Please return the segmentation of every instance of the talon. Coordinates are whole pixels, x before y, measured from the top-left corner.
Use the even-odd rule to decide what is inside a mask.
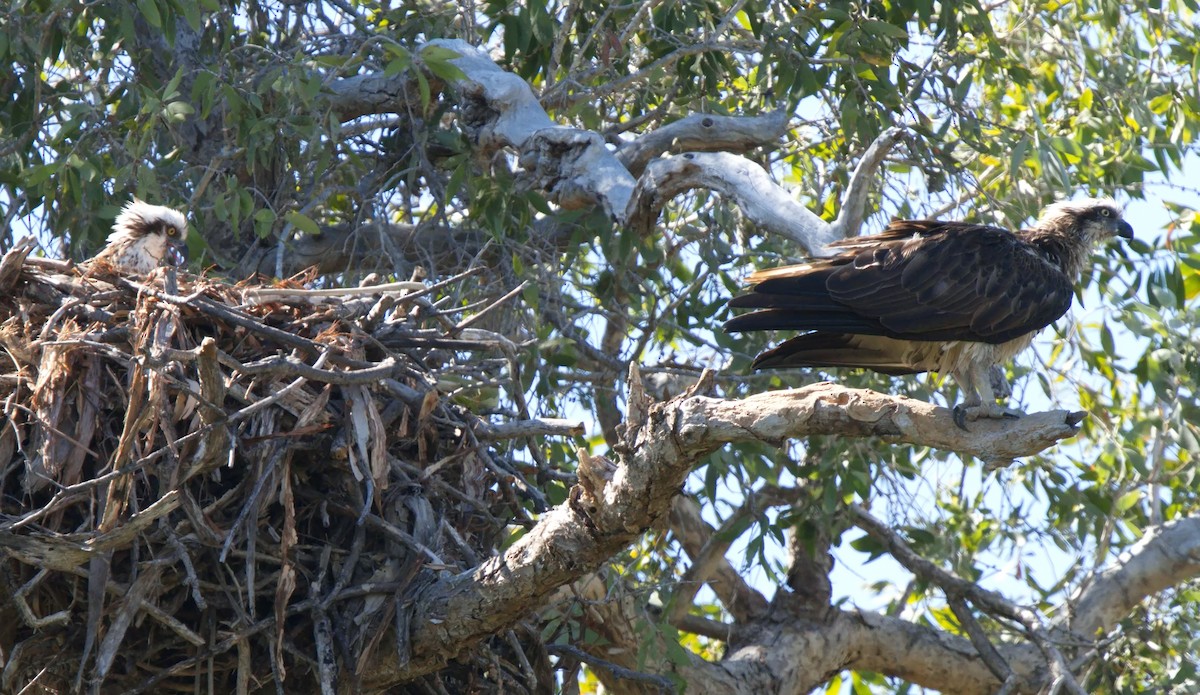
[[[1071,427],[1075,427],[1087,417],[1087,413],[1084,411],[1074,411],[1066,415],[1065,420],[1066,424]]]
[[[966,425],[967,413],[967,408],[960,404],[953,407],[953,419],[956,426],[965,432],[969,432],[970,431]]]
[[[1003,418],[1008,419],[1019,419],[1023,414],[1015,411],[1005,410],[1002,415]]]

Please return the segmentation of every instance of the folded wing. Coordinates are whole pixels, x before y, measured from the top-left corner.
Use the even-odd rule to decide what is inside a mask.
[[[730,301],[730,307],[757,309],[726,322],[728,331],[793,330],[803,334],[758,357],[754,367],[817,366],[861,366],[892,374],[928,370],[900,353],[913,351],[911,341],[930,342],[964,341],[999,344],[1033,333],[1062,316],[1070,306],[1073,294],[1070,280],[1049,258],[1008,231],[994,227],[957,222],[907,220],[892,223],[882,234],[843,240],[838,255],[804,264],[760,271],[749,277],[753,290]]]

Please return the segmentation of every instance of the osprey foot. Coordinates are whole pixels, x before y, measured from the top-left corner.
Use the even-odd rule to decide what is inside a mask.
[[[981,419],[1018,419],[1024,414],[995,404],[967,405],[958,404],[953,409],[954,424],[964,431],[970,431],[965,423]]]

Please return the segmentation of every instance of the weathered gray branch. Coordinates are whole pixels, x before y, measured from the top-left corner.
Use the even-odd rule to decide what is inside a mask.
[[[662,158],[648,164],[633,193],[628,214],[630,226],[646,234],[655,225],[662,209],[671,198],[687,190],[702,188],[713,190],[733,199],[748,218],[768,232],[786,237],[814,256],[828,254],[824,247],[831,242],[856,234],[861,226],[869,193],[877,171],[889,150],[906,134],[902,128],[890,128],[879,136],[866,151],[852,174],[838,219],[828,224],[773,181],[761,166],[743,157],[723,152],[702,152]]]
[[[501,556],[490,559],[477,568],[433,584],[422,593],[412,625],[413,657],[406,672],[379,672],[377,684],[435,670],[465,644],[495,633],[533,611],[556,589],[601,566],[614,552],[619,552],[666,513],[688,473],[704,456],[726,443],[754,441],[781,443],[788,438],[822,434],[849,436],[884,436],[893,440],[938,446],[984,457],[1010,457],[1035,453],[1074,432],[1061,414],[1033,414],[1014,422],[981,423],[969,434],[956,427],[948,410],[912,400],[824,383],[796,390],[760,394],[735,402],[686,394],[665,403],[647,403],[636,374],[631,377],[629,417],[624,427],[622,463],[605,487],[588,494],[574,487],[570,500],[546,513],[538,524]]]
[[[534,174],[538,183],[556,202],[560,199],[567,208],[579,207],[578,201],[585,198],[600,205],[611,219],[622,224],[634,184],[633,177],[606,146],[602,138],[596,133],[559,125],[548,116],[526,82],[518,76],[500,68],[481,50],[461,40],[435,40],[426,45],[451,50],[460,56],[451,61],[464,75],[453,84],[464,98],[478,102],[478,108],[468,110],[474,115],[466,125],[473,131],[483,151],[508,146],[520,151],[522,165]]]
[[[854,236],[858,234],[863,221],[869,194],[875,179],[875,174],[892,147],[906,135],[906,129],[899,127],[891,127],[880,134],[865,151],[851,175],[848,185],[841,202],[841,208],[837,217],[831,225],[830,233],[836,239]]]
[[[635,190],[628,216],[630,226],[641,233],[648,233],[656,224],[662,208],[676,195],[697,188],[713,190],[733,199],[747,217],[769,232],[781,235],[795,242],[812,254],[816,254],[822,246],[835,239],[828,224],[773,181],[767,172],[758,164],[743,157],[727,153],[687,153],[656,160],[648,165]]]
[[[1069,629],[1089,639],[1098,632],[1106,632],[1143,600],[1177,584],[1200,575],[1200,516],[1171,521],[1159,527],[1148,529],[1140,541],[1102,572],[1071,601]]]
[[[523,420],[492,424],[481,422],[480,426],[475,433],[478,440],[485,441],[497,441],[525,437],[551,437],[582,436],[585,432],[584,423],[569,420],[553,418],[539,419]]]
[[[775,144],[786,133],[791,114],[786,111],[781,110],[758,116],[727,116],[707,114],[694,114],[660,127],[636,138],[619,149],[616,157],[636,176],[640,176],[649,162],[654,158],[669,152],[743,152],[756,148]]]

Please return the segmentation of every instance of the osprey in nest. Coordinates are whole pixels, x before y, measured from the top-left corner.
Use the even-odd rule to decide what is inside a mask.
[[[726,331],[793,330],[802,333],[757,356],[752,368],[811,367],[856,367],[893,375],[933,371],[952,374],[963,392],[963,402],[955,408],[955,422],[964,430],[966,420],[1019,416],[995,402],[1008,385],[992,383],[991,371],[1029,346],[1035,334],[1067,312],[1071,305],[1074,287],[1094,245],[1117,236],[1132,240],[1132,227],[1122,219],[1122,209],[1112,199],[1089,199],[1056,203],[1046,209],[1034,227],[1014,232],[986,225],[928,220],[897,220],[879,234],[842,240],[830,245],[837,254],[803,264],[757,271],[748,278],[752,291],[729,301],[729,307],[758,309],[727,321]]]
[[[94,257],[92,261],[104,261],[127,273],[148,273],[159,266],[165,258],[173,265],[182,265],[187,260],[187,221],[183,214],[171,208],[149,204],[134,197],[123,209],[116,219],[104,249]]]

